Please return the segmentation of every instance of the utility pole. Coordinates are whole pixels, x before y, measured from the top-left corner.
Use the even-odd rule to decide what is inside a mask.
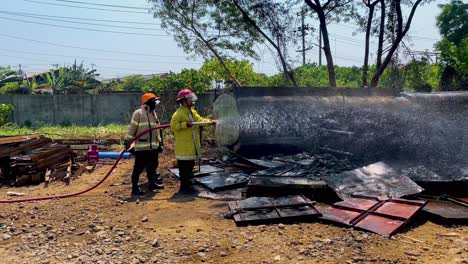
[[[306,63],[306,51],[311,49],[311,47],[307,48],[306,49],[305,38],[306,34],[307,36],[307,31],[312,29],[308,26],[310,25],[305,24],[305,19],[306,9],[304,8],[302,8],[301,12],[296,14],[301,16],[301,27],[294,31],[296,32],[300,32],[302,40],[302,49],[297,51],[302,53],[302,55],[303,67]]]
[[[302,26],[301,24],[302,41],[302,52],[303,62],[303,66],[306,64],[305,59],[305,12],[304,8],[302,8],[301,13],[301,18]]]
[[[322,35],[321,31],[322,33],[321,27],[319,27],[319,66],[323,65],[322,64]]]

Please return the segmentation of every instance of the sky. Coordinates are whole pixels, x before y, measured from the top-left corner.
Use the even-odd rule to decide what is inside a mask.
[[[70,65],[76,59],[78,63],[83,62],[86,67],[97,69],[101,79],[121,77],[131,74],[149,74],[169,72],[177,72],[185,68],[200,68],[203,62],[201,58],[189,57],[165,30],[160,28],[160,22],[144,9],[150,6],[146,0],[2,0],[0,11],[0,66],[9,66],[15,69],[21,68],[24,72],[43,72],[58,65]],[[355,23],[329,24],[330,41],[335,64],[342,66],[362,65],[364,46],[364,34],[355,34]],[[427,50],[432,51],[435,42],[441,38],[435,24],[435,18],[441,10],[436,5],[448,3],[446,0],[436,0],[417,9],[409,34],[413,50],[422,51]],[[275,62],[267,48],[260,48],[262,55],[260,61],[253,61],[255,71],[271,75],[278,72]],[[312,49],[307,51],[306,58],[307,63],[318,62],[318,49],[312,45]],[[302,63],[301,53],[291,54],[296,67]],[[307,16],[306,23],[317,27],[316,18]],[[307,42],[317,42],[316,34],[307,36]],[[103,32],[83,30],[83,28],[105,31],[118,31],[127,33]],[[376,45],[371,44],[371,61],[375,61],[373,54]],[[120,23],[94,20],[130,21],[133,23]],[[104,5],[115,5],[134,8],[125,8],[109,7]],[[105,6],[82,4],[84,3],[101,4]],[[103,23],[112,27],[101,26]],[[72,21],[77,23],[65,22]]]

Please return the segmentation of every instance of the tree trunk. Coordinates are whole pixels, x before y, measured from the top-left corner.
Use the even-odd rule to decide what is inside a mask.
[[[397,28],[397,35],[395,39],[392,44],[392,45],[383,62],[377,70],[373,77],[371,81],[371,87],[377,87],[379,79],[390,62],[401,41],[409,30],[415,12],[418,6],[422,0],[417,0],[413,6],[409,16],[406,23],[404,30],[403,27],[403,17],[401,11],[401,4],[399,0],[395,0],[397,15],[397,19],[398,23]]]
[[[386,14],[385,5],[385,0],[381,0],[380,2],[381,6],[381,18],[379,31],[378,48],[377,53],[376,68],[379,68],[382,63],[383,44],[384,40],[385,28],[385,18]]]
[[[321,5],[319,0],[314,0],[314,4],[311,0],[305,0],[306,4],[315,11],[318,16],[320,23],[321,35],[323,38],[323,48],[327,62],[327,67],[329,78],[329,87],[336,87],[336,77],[334,65],[332,55],[330,48],[330,44],[329,39],[328,32],[326,24],[326,19],[324,11],[324,6],[326,6],[329,2],[323,6]]]
[[[320,26],[322,33],[323,43],[323,47],[325,55],[327,62],[327,66],[329,78],[329,86],[333,88],[336,87],[336,75],[333,60],[332,54],[331,52],[329,39],[328,32],[323,11],[319,15],[320,22]]]
[[[368,86],[368,72],[369,52],[369,47],[370,33],[372,25],[372,21],[374,10],[374,5],[370,5],[369,8],[369,12],[368,16],[366,32],[365,41],[365,52],[364,56],[363,73],[362,77],[363,85],[364,86]]]

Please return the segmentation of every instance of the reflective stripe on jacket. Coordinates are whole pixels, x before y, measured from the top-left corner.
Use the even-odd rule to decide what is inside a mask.
[[[125,140],[131,141],[135,136],[144,131],[150,128],[156,127],[160,124],[155,111],[150,111],[148,105],[143,105],[133,113],[131,121]],[[141,136],[134,144],[135,151],[141,151],[145,150],[158,149],[161,141],[160,130],[154,130]]]
[[[207,119],[200,116],[195,109],[190,109],[181,105],[177,110],[172,116],[170,125],[173,132],[174,132],[176,141],[175,146],[175,151],[176,159],[181,160],[194,160],[201,156],[201,152],[200,137],[199,127],[195,125],[189,128],[188,128],[186,124],[188,121],[195,122],[208,122],[212,120]]]

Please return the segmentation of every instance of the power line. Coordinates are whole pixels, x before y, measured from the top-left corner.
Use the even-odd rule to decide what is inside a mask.
[[[154,25],[159,26],[162,24],[155,23],[143,22],[131,21],[115,20],[95,19],[79,17],[58,16],[49,15],[41,14],[26,13],[18,12],[5,11],[1,11],[1,12],[8,13],[12,13],[24,15],[40,17],[57,18],[73,20],[83,20],[92,21],[103,22],[120,23],[129,24],[150,25]]]
[[[14,56],[2,54],[0,52],[0,56],[2,56],[16,58],[27,60],[33,60],[41,62],[44,62],[44,64],[38,64],[40,63],[35,64],[25,63],[25,65],[44,65],[44,66],[56,64],[62,65],[62,63],[56,63],[48,61],[32,58],[18,56]],[[149,72],[155,72],[155,70],[144,69],[134,68],[126,68],[112,67],[96,65],[96,67],[106,69],[128,70],[130,71]],[[63,65],[68,65],[65,63],[63,63]],[[73,64],[74,63],[70,63],[69,65]]]
[[[150,14],[147,12],[133,11],[125,10],[107,9],[103,8],[85,7],[81,6],[71,5],[62,4],[45,2],[33,0],[23,0],[23,1],[41,4],[45,5],[49,5],[60,6],[76,8],[92,10],[108,11],[115,12],[125,13],[144,14]]]
[[[429,37],[417,36],[408,34],[409,37],[412,38],[426,40],[439,41],[440,39],[433,38]],[[345,25],[338,23],[333,23],[333,24],[352,29],[359,30],[360,25],[354,23],[348,22],[347,23],[358,26],[359,27],[354,27],[346,25]]]
[[[24,13],[11,12],[5,11],[1,11],[0,9],[0,13],[3,13],[9,15],[16,16],[29,17],[31,18],[44,20],[55,21],[70,23],[84,25],[102,26],[118,28],[135,29],[144,30],[165,31],[164,29],[148,28],[135,27],[125,26],[109,25],[105,24],[93,23],[85,22],[69,21],[61,19],[51,18],[41,17],[41,15],[37,15]]]
[[[136,53],[120,51],[114,51],[99,49],[90,48],[75,46],[55,43],[43,41],[21,37],[6,34],[0,33],[0,36],[2,36],[32,42],[62,47],[69,48],[84,50],[102,52],[118,54],[131,55],[138,56],[159,57],[181,57],[185,58],[187,56],[164,55],[146,54],[140,53]]]
[[[4,17],[0,17],[0,19],[22,22],[24,23],[37,24],[55,27],[65,28],[72,29],[90,31],[98,32],[111,33],[121,34],[134,35],[144,36],[163,37],[170,37],[170,35],[160,35],[156,34],[138,33],[132,32],[118,31],[108,30],[94,29],[77,27],[61,25],[52,24],[40,22],[23,20],[21,19],[8,18]]]
[[[190,64],[188,65],[197,64],[203,64],[199,62],[171,62],[163,61],[133,60],[120,59],[104,58],[89,57],[83,56],[77,56],[58,54],[42,53],[38,52],[24,51],[16,50],[4,49],[0,48],[0,50],[10,52],[24,53],[31,54],[48,56],[59,57],[80,58],[86,59],[89,60],[97,60],[116,61],[127,62],[148,63],[154,63],[175,64]]]
[[[55,1],[62,2],[72,3],[81,4],[98,6],[113,7],[129,9],[147,10],[148,10],[148,8],[142,7],[129,6],[115,5],[104,4],[94,3],[84,2],[80,1],[64,0],[57,0]]]

